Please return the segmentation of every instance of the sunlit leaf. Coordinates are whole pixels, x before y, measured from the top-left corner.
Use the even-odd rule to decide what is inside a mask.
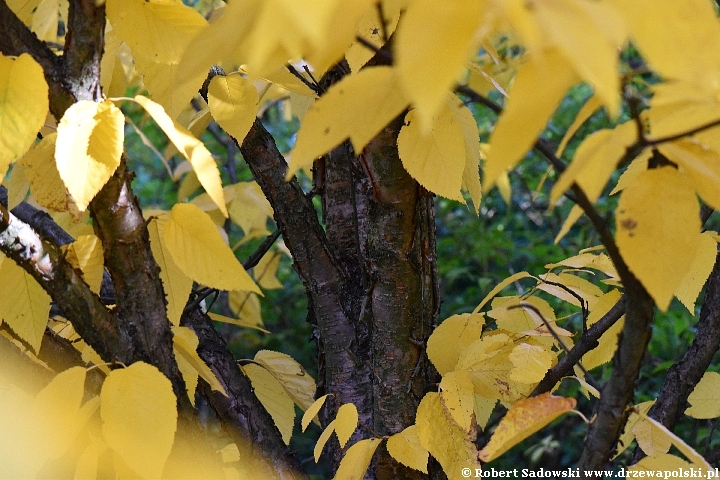
[[[717,241],[713,238],[713,234],[705,231],[701,236],[695,257],[688,271],[677,288],[675,294],[678,299],[688,310],[693,316],[695,313],[695,305],[697,298],[710,275],[715,265],[717,254]]]
[[[271,416],[274,422],[281,434],[284,442],[288,445],[291,437],[294,424],[295,414],[294,405],[293,401],[282,386],[273,375],[264,368],[255,364],[250,363],[241,367],[250,379],[255,393],[260,401]]]
[[[210,386],[214,390],[222,393],[227,396],[224,386],[220,383],[215,374],[205,363],[196,352],[199,341],[194,331],[186,327],[172,326],[173,336],[173,346],[177,355],[178,354],[195,369],[195,370]]]
[[[316,391],[316,385],[315,381],[299,363],[287,354],[282,353],[269,350],[259,350],[254,358],[254,361],[266,368],[279,382],[293,400],[303,411],[307,411],[311,405],[315,402],[314,396]]]
[[[720,417],[720,374],[713,372],[706,372],[688,397],[688,401],[691,406],[685,410],[685,414],[697,419],[707,419]]]
[[[632,184],[622,191],[616,214],[616,239],[620,252],[631,270],[643,284],[663,312],[667,309],[676,290],[691,267],[695,258],[700,239],[699,205],[689,179],[672,167],[662,167],[641,172]]]
[[[522,343],[513,348],[509,356],[510,361],[513,363],[514,367],[510,375],[511,379],[524,383],[536,383],[543,379],[548,370],[552,365],[553,355],[541,346]]]
[[[48,86],[44,77],[42,68],[29,54],[23,53],[16,60],[0,54],[0,179],[4,178],[9,165],[26,152],[34,142],[37,134],[44,122],[49,107],[48,94]]]
[[[474,387],[467,371],[461,370],[457,370],[444,375],[440,383],[441,392],[440,397],[443,405],[454,421],[465,431],[470,432],[473,424],[474,396]]]
[[[322,407],[328,395],[327,394],[320,397],[308,408],[303,415],[301,423],[303,433],[307,427],[310,423],[315,418]]]
[[[338,410],[335,422],[335,429],[341,448],[343,448],[356,429],[358,424],[358,411],[354,404],[350,403],[342,404]]]
[[[187,276],[200,283],[211,287],[226,290],[245,290],[260,293],[260,291],[232,252],[222,239],[212,221],[207,214],[192,204],[176,204],[172,209],[170,218],[163,228],[163,239],[167,248],[176,264]]]
[[[226,76],[216,76],[211,80],[208,90],[208,104],[213,117],[222,128],[239,142],[243,140],[255,120],[257,112],[258,95],[253,83],[238,74]]]
[[[416,425],[412,425],[399,433],[388,438],[387,443],[387,449],[389,454],[396,460],[406,466],[427,474],[428,451],[422,447],[417,432]]]
[[[444,320],[433,332],[427,341],[427,351],[428,357],[441,375],[453,370],[463,348],[479,338],[485,323],[484,315],[476,314],[459,314]],[[448,349],[446,345],[456,345],[457,348]]]
[[[358,441],[347,450],[341,461],[333,480],[355,480],[363,477],[369,465],[375,451],[378,446],[382,441],[382,439],[376,438],[371,438]]]

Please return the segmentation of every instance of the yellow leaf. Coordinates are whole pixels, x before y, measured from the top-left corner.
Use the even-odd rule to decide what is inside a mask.
[[[488,191],[495,183],[501,173],[513,168],[531,148],[569,88],[579,81],[575,73],[568,67],[566,59],[556,50],[550,49],[532,58],[520,67],[509,94],[509,98],[503,113],[496,124],[490,139],[490,148],[484,171],[483,186],[484,191]]]
[[[672,443],[670,439],[661,431],[655,427],[649,422],[641,419],[633,426],[632,431],[639,446],[645,454],[654,457],[668,452]]]
[[[33,12],[37,6],[40,2],[40,0],[8,0],[7,3],[8,7],[13,11],[24,24],[29,26],[31,22]]]
[[[424,396],[417,410],[416,419],[417,433],[421,446],[431,454],[441,465],[446,475],[450,478],[456,478],[462,468],[480,469],[480,465],[477,459],[477,450],[473,442],[473,438],[460,428],[447,414],[441,402],[440,394],[431,391]]]
[[[411,3],[399,25],[395,47],[398,76],[407,95],[418,111],[418,120],[422,131],[427,132],[431,129],[432,119],[438,112],[450,89],[458,77],[469,55],[473,51],[477,41],[474,35],[483,11],[482,3],[472,0],[446,0],[442,2],[431,0],[417,0]]]
[[[239,317],[241,321],[254,326],[263,326],[263,322],[261,314],[261,308],[259,299],[256,293],[244,291],[230,291],[228,297],[229,308]]]
[[[212,312],[208,312],[208,316],[214,321],[231,324],[242,327],[254,329],[260,331],[264,333],[270,333],[269,331],[261,327],[259,327],[255,321],[249,320],[237,319],[218,314]]]
[[[107,15],[109,20],[120,39],[130,46],[135,56],[163,63],[179,63],[185,49],[196,35],[207,26],[207,21],[195,11],[179,2],[168,0],[155,0],[151,1],[137,0],[106,0]]]
[[[648,164],[648,160],[652,157],[653,153],[651,149],[645,149],[630,163],[620,177],[615,187],[611,190],[610,195],[614,195],[623,190],[634,181],[638,174],[647,170]]]
[[[634,426],[641,418],[637,412],[647,413],[654,404],[655,400],[634,405],[628,418],[618,441],[618,446],[614,458],[618,456],[629,447],[634,438],[634,435],[632,431]]]
[[[75,437],[97,407],[97,401],[93,402],[83,412],[81,405],[85,392],[84,388],[86,371],[84,367],[73,367],[58,374],[36,397],[32,407],[34,416],[39,422],[37,434],[38,450],[49,459],[55,459],[61,457],[71,446]]]
[[[127,368],[114,370],[105,378],[100,395],[101,404],[100,411],[103,424],[103,436],[107,443],[137,475],[147,479],[160,478],[166,461],[172,448],[177,425],[177,401],[170,382],[157,368],[143,362],[137,362]]]
[[[84,211],[94,197],[111,177],[119,165],[123,149],[124,133],[124,115],[110,100],[99,103],[83,100],[69,107],[58,125],[55,149],[55,158],[60,176],[80,211]]]
[[[287,354],[282,353],[269,350],[259,350],[253,360],[268,370],[278,381],[301,410],[306,411],[315,402],[314,397],[316,390],[316,385],[315,381],[300,364]]]
[[[104,260],[102,244],[99,238],[94,235],[82,235],[77,238],[77,240],[68,246],[67,258],[75,268],[79,269],[82,273],[83,278],[90,288],[92,292],[99,294],[104,272]]]
[[[208,90],[208,104],[213,117],[220,126],[241,144],[256,118],[259,100],[257,90],[249,80],[237,74],[226,76],[216,76],[211,80]]]
[[[464,140],[465,146],[465,164],[462,179],[462,187],[469,192],[476,214],[479,213],[482,190],[479,174],[479,165],[481,154],[479,139],[479,131],[477,123],[471,111],[461,102],[454,96],[452,96],[450,106],[452,106],[456,119],[460,125]]]
[[[383,6],[382,14],[384,18],[379,18],[379,13],[377,8],[368,9],[359,22],[357,29],[357,35],[379,48],[383,46],[384,42],[383,37],[383,30],[388,37],[394,32],[400,17],[400,11],[399,7],[389,9],[387,4]],[[375,53],[366,46],[356,41],[346,50],[345,57],[352,72],[356,72],[360,70],[363,65],[373,57]]]
[[[693,466],[681,458],[666,453],[655,456],[649,456],[645,457],[638,462],[627,469],[627,472],[633,472],[632,474],[628,473],[627,476],[642,476],[645,471],[652,472],[656,472],[660,471],[665,472],[671,472],[676,471],[680,472],[684,470],[687,471]]]
[[[307,427],[310,423],[317,415],[319,411],[322,407],[328,395],[327,394],[320,397],[316,400],[307,409],[303,415],[301,423],[303,433]]]
[[[192,405],[195,406],[195,398],[199,375],[198,372],[188,360],[175,348],[174,351],[174,356],[184,382],[188,397]],[[178,335],[175,331],[173,335]],[[173,339],[175,344],[175,336]]]
[[[514,404],[500,422],[490,440],[478,454],[479,459],[484,462],[489,462],[501,455],[518,443],[544,427],[561,415],[575,408],[576,403],[575,399],[553,396],[547,392],[538,396],[525,399]]]
[[[199,341],[194,331],[186,327],[172,326],[173,336],[173,345],[177,357],[178,352],[196,371],[210,386],[214,390],[222,393],[227,396],[224,386],[221,384],[214,373],[197,354],[197,348]]]
[[[582,359],[582,364],[588,371],[606,363],[611,360],[617,347],[618,337],[624,324],[624,315],[600,337],[598,346],[584,355]],[[591,326],[603,317],[617,302],[621,298],[621,294],[617,289],[613,289],[599,298],[591,310],[586,325]]]
[[[714,208],[720,208],[720,154],[714,150],[694,139],[685,138],[677,141],[661,144],[658,148],[660,152],[670,160],[678,164],[688,176],[704,201]],[[717,135],[716,131],[712,134]]]
[[[357,427],[358,423],[358,414],[357,409],[354,404],[350,403],[342,404],[338,410],[335,422],[335,429],[341,448],[344,448],[345,445],[350,438]]]
[[[661,167],[643,172],[637,176],[633,184],[624,189],[618,204],[616,216],[616,240],[621,254],[631,270],[639,279],[662,311],[667,310],[674,293],[691,267],[700,241],[700,221],[698,213],[699,205],[689,179],[672,167]]]
[[[323,449],[325,445],[329,439],[331,435],[335,430],[335,426],[336,420],[332,420],[327,426],[318,439],[314,448],[314,456],[316,463],[318,462]]]
[[[591,309],[597,300],[603,293],[601,289],[592,283],[575,275],[564,273],[557,274],[551,273],[540,275],[541,282],[537,285],[537,288],[576,306],[580,306],[579,296]],[[576,294],[572,295],[568,291],[553,284],[560,284]]]
[[[466,370],[457,370],[448,373],[443,376],[440,385],[441,392],[440,396],[442,403],[454,421],[466,432],[471,432],[473,425],[474,397],[474,386]]]
[[[704,232],[701,236],[695,257],[690,268],[675,291],[675,295],[693,316],[695,313],[695,303],[715,264],[717,253],[717,242],[713,237],[713,233],[708,232]]]
[[[541,346],[522,343],[513,348],[512,352],[508,355],[514,366],[509,378],[523,383],[534,384],[540,381],[544,377],[548,370],[552,365],[553,359],[553,355]]]
[[[295,415],[294,405],[293,401],[282,386],[273,375],[264,368],[258,365],[250,363],[246,365],[242,366],[243,371],[250,379],[255,393],[257,397],[271,416],[274,422],[281,434],[286,445],[289,445],[293,430]]]
[[[688,401],[691,406],[685,410],[685,414],[698,419],[708,419],[720,417],[720,405],[718,392],[720,392],[720,374],[713,372],[706,372],[688,397]]]
[[[394,70],[383,66],[364,69],[357,73],[345,77],[339,82],[331,87],[325,95],[315,102],[305,116],[297,135],[297,141],[292,152],[287,178],[291,177],[298,169],[310,164],[317,158],[350,137],[355,152],[360,152],[377,133],[404,110],[408,103],[399,87]]]
[[[500,329],[516,333],[532,330],[545,325],[541,317],[534,310],[527,308],[516,308],[522,303],[526,303],[535,307],[538,311],[551,325],[555,326],[556,319],[554,311],[548,302],[538,297],[532,296],[525,299],[515,296],[511,297],[499,297],[493,300],[492,305],[492,310],[488,311],[487,315],[491,318],[495,319],[498,327]]]
[[[200,182],[215,203],[227,219],[228,214],[224,199],[219,169],[211,154],[204,145],[186,129],[170,118],[161,106],[146,97],[137,96],[133,99],[148,112],[178,150],[191,164]]]
[[[231,220],[243,229],[244,234],[248,236],[256,234],[261,235],[269,234],[267,227],[268,219],[272,219],[273,211],[271,206],[260,187],[255,181],[250,182],[242,182],[226,187],[226,194],[234,197],[228,208]]]
[[[253,270],[253,275],[261,287],[267,289],[276,289],[283,288],[283,286],[276,277],[277,270],[282,252],[272,252],[274,253],[264,255]]]
[[[23,53],[16,60],[0,54],[0,179],[4,178],[10,164],[16,160],[27,151],[36,139],[36,135],[43,125],[49,107],[48,94],[48,86],[44,77],[42,68],[30,55]]]
[[[474,397],[474,412],[478,427],[485,429],[492,413],[497,403],[497,399],[491,399],[475,394]]]
[[[15,333],[19,337],[29,344],[35,352],[39,352],[44,332],[47,325],[51,298],[42,288],[32,276],[10,259],[5,259],[0,265],[0,280],[3,286],[3,293],[0,297],[0,317]]]
[[[186,305],[192,289],[192,281],[177,265],[173,259],[170,251],[163,241],[163,229],[169,218],[168,214],[164,213],[158,217],[152,219],[148,224],[148,230],[150,238],[150,244],[153,255],[160,269],[160,276],[167,301],[167,312],[168,318],[173,325],[179,325],[181,316]]]
[[[350,447],[345,454],[342,459],[333,480],[355,480],[363,478],[375,451],[378,446],[383,440],[379,438],[371,438],[359,441]]]
[[[473,313],[479,312],[485,304],[489,301],[502,290],[509,285],[514,283],[519,280],[524,278],[531,277],[530,273],[524,272],[518,272],[505,279],[491,290],[478,305],[474,310]]]
[[[389,454],[397,461],[406,466],[427,474],[428,451],[423,448],[418,437],[416,425],[411,425],[399,433],[389,437],[387,441],[387,449]]]
[[[661,0],[653,5],[653,9],[648,9],[646,3],[640,0],[613,0],[612,5],[624,11],[632,39],[652,68],[666,79],[702,77],[705,72],[717,70],[720,63],[720,27],[716,20],[716,13],[713,3],[703,0],[692,0],[681,5],[671,0]],[[662,34],[658,34],[658,25],[663,25]]]
[[[27,178],[27,168],[18,161],[15,164],[10,175],[9,179],[6,183],[8,199],[8,209],[11,210],[24,201],[28,194],[29,190],[30,184]]]
[[[405,116],[405,124],[400,131],[397,141],[399,155],[405,169],[419,183],[428,190],[441,196],[455,200],[462,201],[461,189],[466,162],[466,152],[465,139],[462,128],[451,105],[445,104],[432,119],[430,127],[422,130],[417,108],[412,110]]]
[[[32,147],[17,164],[25,166],[27,179],[30,183],[32,195],[41,206],[58,212],[67,211],[69,205],[72,201],[67,192],[66,187],[61,178],[54,158],[56,145],[57,133],[53,131]]]
[[[254,283],[228,246],[224,243],[211,219],[197,207],[191,204],[176,204],[172,209],[170,218],[163,228],[163,239],[167,248],[176,264],[186,275],[199,283],[223,290],[247,290],[260,293],[259,289]]]
[[[575,182],[581,187],[590,201],[594,203],[598,199],[611,175],[615,171],[617,162],[626,151],[628,146],[636,139],[636,128],[633,122],[627,122],[611,130],[605,129],[596,131],[585,139],[578,148],[571,164],[563,173],[558,181],[553,187],[549,200],[551,204],[555,204],[562,194]]]
[[[587,120],[602,106],[599,98],[597,95],[593,94],[584,104],[583,106],[575,117],[572,124],[567,129],[556,151],[556,157],[560,158],[562,155],[568,143],[573,137],[577,131],[584,123]]]
[[[101,455],[107,450],[107,444],[101,439],[90,434],[90,441],[80,455],[77,462],[74,477],[75,480],[93,480],[97,479],[98,467]]]
[[[444,375],[454,369],[463,348],[479,338],[485,323],[484,316],[480,314],[458,314],[444,320],[433,332],[427,341],[427,351],[428,357],[440,374]],[[454,345],[458,348],[447,348],[448,345]]]
[[[568,215],[560,230],[554,240],[554,244],[558,244],[561,239],[568,233],[570,229],[584,213],[581,207],[574,205]]]

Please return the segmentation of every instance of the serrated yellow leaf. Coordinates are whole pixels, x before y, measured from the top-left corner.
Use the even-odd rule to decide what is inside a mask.
[[[495,407],[498,402],[497,399],[491,399],[475,394],[474,397],[474,412],[478,428],[485,429],[492,413]]]
[[[318,462],[324,447],[327,442],[332,434],[335,430],[335,426],[336,420],[332,420],[323,431],[318,439],[314,448],[314,456],[316,463]]]
[[[153,255],[160,269],[160,276],[167,301],[167,310],[168,318],[173,325],[179,325],[181,316],[186,305],[191,291],[193,282],[177,265],[173,259],[170,251],[164,243],[162,233],[164,226],[168,221],[168,215],[165,213],[151,220],[148,224],[148,230],[150,238],[150,244]]]
[[[32,147],[18,163],[26,168],[26,175],[31,187],[31,192],[37,203],[48,209],[60,212],[67,211],[72,199],[68,194],[58,171],[54,156],[56,146],[57,132],[52,132]]]
[[[188,106],[207,76],[207,72],[201,75],[197,75],[179,86],[176,81],[181,72],[178,63],[166,63],[149,58],[138,56],[133,60],[137,71],[143,75],[143,83],[153,100],[164,108],[171,118],[177,119]]]
[[[524,272],[519,272],[512,275],[504,280],[493,288],[483,299],[477,306],[472,313],[478,313],[485,305],[489,301],[502,290],[509,285],[514,283],[519,280],[524,278],[531,277],[530,273]]]
[[[465,143],[465,164],[462,177],[462,188],[468,191],[477,215],[479,212],[482,195],[482,188],[480,182],[479,164],[481,156],[478,125],[471,111],[463,104],[452,103],[456,119],[460,125]],[[452,99],[457,98],[453,96]]]
[[[694,465],[707,471],[715,471],[706,460],[694,449],[667,428],[656,420],[648,416],[644,413],[638,413],[638,416],[649,423],[662,434],[668,437],[674,446]]]
[[[35,141],[37,133],[43,125],[49,107],[48,94],[48,86],[44,77],[42,68],[30,55],[23,53],[16,60],[0,54],[0,179],[4,178],[10,164],[16,160],[28,150]]]
[[[303,433],[307,427],[316,417],[318,413],[322,407],[328,395],[327,394],[320,397],[311,404],[307,409],[303,415],[301,422],[302,429]]]
[[[214,373],[197,354],[197,348],[199,341],[194,331],[186,327],[172,326],[173,338],[173,345],[176,355],[179,353],[196,371],[210,386],[214,390],[220,392],[227,396],[224,386],[221,384]]]
[[[433,0],[417,0],[411,3],[398,28],[395,50],[398,76],[405,92],[418,111],[419,128],[426,133],[431,129],[432,119],[436,115],[476,44],[475,31],[479,24],[484,9],[482,3],[474,0],[447,0],[439,3]]]
[[[625,189],[629,185],[633,182],[637,175],[646,170],[648,166],[648,160],[652,157],[653,153],[652,150],[645,149],[632,161],[621,175],[615,187],[611,190],[610,195],[614,195]]]
[[[578,77],[567,64],[567,60],[555,49],[549,49],[531,59],[520,67],[510,91],[507,105],[495,126],[490,139],[490,148],[484,170],[483,190],[488,191],[495,183],[499,175],[504,171],[511,170],[531,148],[569,88],[579,81]]]
[[[484,462],[489,462],[503,454],[518,443],[544,427],[561,415],[575,408],[576,403],[575,399],[554,396],[548,393],[522,400],[514,404],[500,422],[490,440],[478,454],[479,459]]]
[[[554,244],[558,244],[561,239],[568,233],[570,229],[584,213],[581,207],[577,205],[573,205],[573,206],[562,226],[560,230],[556,236],[554,240]]]
[[[466,432],[470,432],[473,425],[474,395],[474,387],[467,371],[461,370],[457,370],[448,373],[443,376],[440,384],[441,391],[440,396],[442,403],[454,421]]]
[[[601,289],[592,283],[575,275],[564,273],[557,274],[551,273],[540,275],[542,282],[538,283],[537,288],[576,306],[580,306],[580,300],[576,297],[580,297],[585,302],[587,306],[592,307],[597,300],[603,293]],[[559,286],[553,284],[560,284],[575,293],[574,295]]]
[[[263,328],[258,326],[256,322],[252,320],[237,319],[218,314],[212,312],[208,312],[208,316],[214,321],[231,324],[242,327],[254,329],[260,331],[264,333],[270,333],[269,331]]]
[[[255,364],[250,363],[246,365],[242,366],[243,372],[250,378],[255,394],[270,415],[281,434],[286,445],[289,445],[293,430],[295,415],[294,405],[293,401],[282,386],[273,375],[263,367]]]
[[[94,235],[82,235],[77,238],[77,240],[68,246],[67,257],[71,264],[82,272],[83,278],[90,288],[92,292],[99,294],[104,272],[104,260],[102,244],[99,238]]]
[[[688,397],[688,401],[691,406],[685,410],[685,414],[698,419],[708,419],[720,417],[720,405],[718,392],[720,392],[720,374],[713,372],[706,372]]]
[[[0,297],[0,317],[15,333],[19,337],[29,344],[35,352],[39,352],[44,332],[47,325],[51,298],[42,288],[32,276],[10,259],[6,259],[0,266],[0,280],[3,285],[3,293]]]
[[[441,465],[448,478],[457,478],[457,474],[463,468],[480,469],[480,465],[477,459],[477,450],[473,442],[473,438],[459,427],[447,414],[442,404],[439,393],[431,392],[424,396],[417,410],[416,419],[417,433],[421,446],[431,454]]]
[[[620,436],[614,458],[618,456],[629,447],[634,438],[632,430],[635,425],[641,418],[637,412],[647,413],[654,404],[655,400],[634,405],[632,410],[627,420]]]
[[[135,56],[163,63],[179,63],[186,48],[195,36],[207,26],[207,21],[199,14],[191,8],[186,6],[182,3],[169,0],[155,0],[151,1],[137,0],[106,0],[107,17],[120,39],[130,46]]]
[[[500,329],[516,333],[532,330],[544,325],[542,318],[534,310],[527,308],[516,308],[522,303],[526,303],[535,307],[538,311],[551,325],[555,326],[556,319],[554,311],[548,302],[538,297],[532,296],[525,299],[515,296],[510,297],[499,297],[493,300],[492,305],[492,310],[488,311],[487,315],[491,318],[495,319],[498,327]]]
[[[338,410],[335,422],[335,429],[341,448],[343,448],[356,429],[358,424],[358,414],[357,409],[353,403],[347,403],[342,405]]]
[[[100,412],[103,423],[103,435],[106,442],[138,476],[147,479],[160,478],[165,464],[173,446],[177,423],[177,402],[170,381],[155,367],[143,362],[136,362],[127,368],[114,370],[105,378],[100,395],[101,404]]]
[[[261,314],[261,308],[259,299],[257,294],[255,293],[244,291],[230,291],[228,297],[229,308],[239,317],[241,321],[254,326],[263,326],[263,322]]]
[[[478,314],[458,314],[445,319],[433,332],[427,341],[427,351],[428,357],[441,375],[448,373],[454,369],[462,349],[479,338],[485,323],[484,315]],[[458,348],[447,348],[448,345],[453,345]]]
[[[250,129],[256,117],[259,98],[255,86],[247,79],[237,74],[226,76],[216,76],[211,80],[208,90],[208,104],[213,117],[220,126],[240,143]]]
[[[16,162],[13,168],[8,181],[5,183],[8,193],[8,209],[11,210],[24,201],[28,194],[30,185],[26,175],[27,171],[26,167],[18,162]]]
[[[661,431],[655,427],[649,422],[641,419],[633,426],[632,431],[639,446],[645,454],[654,457],[668,452],[672,443],[670,439]]]
[[[162,107],[146,97],[137,96],[133,99],[148,112],[178,150],[191,164],[201,184],[227,219],[228,213],[225,203],[219,169],[209,150],[185,128],[170,118]]]
[[[548,370],[552,365],[553,359],[553,355],[541,346],[522,343],[513,348],[512,352],[508,356],[514,367],[510,374],[510,378],[516,381],[523,383],[534,384],[542,380]]]
[[[341,461],[333,480],[356,480],[364,477],[376,449],[383,440],[379,438],[371,438],[358,441],[347,450]]]
[[[397,7],[389,9],[387,4],[383,6],[383,19],[379,18],[378,9],[374,8],[368,9],[359,21],[356,34],[380,49],[384,43],[383,36],[383,32],[389,37],[396,29],[400,15],[400,9]],[[345,57],[352,72],[356,72],[360,70],[363,65],[373,57],[374,52],[366,46],[356,41],[346,50]]]
[[[177,204],[173,207],[169,220],[163,228],[163,240],[174,261],[186,275],[199,283],[223,290],[245,290],[260,293],[260,291],[230,249],[223,240],[209,216],[193,204]]]
[[[692,138],[685,138],[677,141],[661,144],[658,148],[661,153],[670,160],[678,164],[688,176],[704,201],[714,208],[720,208],[720,153]]]
[[[636,138],[636,128],[633,122],[628,122],[611,129],[598,130],[586,138],[580,145],[571,164],[563,173],[551,191],[549,202],[553,205],[575,181],[581,187],[590,201],[594,203],[598,199],[611,175],[615,171],[617,162],[625,153],[628,147]]]
[[[412,110],[405,116],[405,124],[401,129],[397,140],[399,156],[406,171],[426,189],[441,196],[455,200],[462,201],[461,189],[466,162],[466,146],[462,128],[455,115],[454,108],[446,103],[432,119],[431,128],[422,129],[417,108]]]
[[[633,475],[642,476],[643,471],[659,472],[657,471],[668,472],[676,471],[680,472],[684,470],[686,471],[693,466],[686,461],[676,456],[665,453],[655,456],[649,456],[645,457],[635,464],[627,468],[627,472],[632,472],[634,473],[627,476]]]
[[[301,410],[306,411],[315,402],[314,397],[316,390],[316,385],[315,381],[300,364],[287,354],[282,353],[269,350],[259,350],[253,360],[267,369],[278,381]]]
[[[389,437],[386,446],[389,454],[397,461],[406,466],[427,474],[428,451],[422,447],[417,433],[417,429],[416,425],[411,425],[399,433]]]
[[[174,352],[175,359],[185,384],[188,397],[192,405],[195,406],[195,398],[199,375],[197,371],[190,362],[183,357],[176,348]]]
[[[695,257],[688,271],[677,288],[675,295],[691,314],[695,315],[695,303],[701,291],[714,267],[717,255],[717,241],[713,238],[713,234],[709,232],[704,232],[701,236]]]
[[[591,350],[582,357],[582,364],[588,371],[606,363],[611,360],[617,347],[618,337],[624,324],[624,315],[599,338],[597,347]],[[599,298],[591,310],[587,320],[588,327],[593,325],[605,315],[617,302],[621,298],[621,294],[617,289],[613,289]]]
[[[339,82],[331,87],[325,95],[315,102],[305,116],[297,135],[297,140],[291,155],[291,159],[287,177],[289,178],[299,169],[310,164],[317,158],[350,137],[355,152],[360,152],[369,141],[384,127],[404,110],[408,103],[399,87],[394,69],[382,66],[364,69],[357,73],[345,77]]]
[[[621,195],[616,214],[616,240],[621,254],[631,270],[642,283],[662,311],[667,309],[676,290],[691,267],[700,241],[700,221],[698,213],[699,205],[689,179],[673,167],[662,167],[641,172],[632,184],[625,189]]]
[[[261,287],[265,289],[276,289],[283,288],[282,284],[276,277],[277,270],[282,253],[280,252],[274,252],[264,255],[258,263],[253,269],[253,275]]]
[[[556,150],[556,157],[560,158],[562,155],[568,143],[573,137],[582,124],[587,120],[602,106],[599,98],[597,95],[593,94],[584,104],[574,119],[572,124],[569,126]]]
[[[242,182],[226,187],[226,196],[234,196],[228,207],[231,220],[243,229],[244,234],[247,236],[269,234],[267,227],[268,220],[272,219],[273,211],[269,202],[256,182]]]
[[[123,149],[124,133],[124,115],[110,100],[99,103],[83,100],[68,108],[58,125],[55,149],[55,158],[59,175],[80,211],[84,211],[94,197],[110,178],[119,165]]]

